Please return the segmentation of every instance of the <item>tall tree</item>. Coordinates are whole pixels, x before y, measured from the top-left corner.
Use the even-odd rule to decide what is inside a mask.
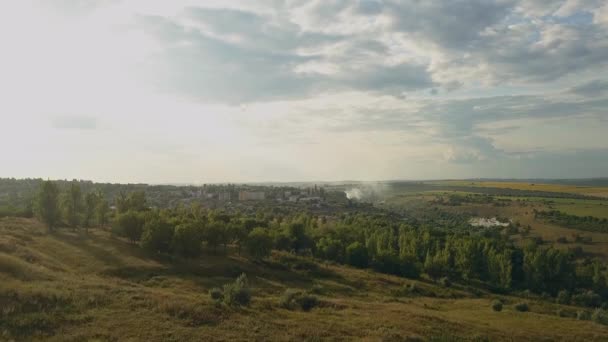
[[[77,182],[72,182],[67,190],[67,192],[63,194],[62,203],[62,207],[65,221],[74,229],[76,229],[80,223],[81,214],[82,210],[82,195],[81,191],[80,186]]]
[[[96,196],[98,197],[97,205],[95,210],[95,214],[97,222],[101,227],[105,227],[106,226],[108,222],[109,206],[108,201],[102,196],[104,195],[100,193]]]
[[[83,223],[84,227],[88,229],[89,225],[90,226],[95,215],[96,208],[99,200],[96,193],[92,192],[85,194],[85,203],[84,218]]]
[[[60,220],[60,212],[58,204],[59,189],[55,183],[51,181],[43,181],[40,186],[40,189],[36,198],[36,212],[39,219],[45,223],[50,231],[54,230]]]

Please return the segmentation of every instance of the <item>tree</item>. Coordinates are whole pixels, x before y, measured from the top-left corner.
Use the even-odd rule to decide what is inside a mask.
[[[143,249],[153,253],[165,253],[169,252],[174,232],[174,227],[170,224],[168,220],[157,212],[149,214],[144,224],[141,239],[141,245]]]
[[[312,244],[312,240],[308,236],[306,233],[306,229],[304,223],[293,223],[288,226],[288,237],[290,238],[293,251],[298,252],[305,249],[310,248]]]
[[[62,206],[64,218],[67,224],[74,229],[76,229],[80,223],[81,219],[81,214],[83,205],[82,202],[82,195],[80,187],[78,183],[74,181],[70,185],[66,193],[63,194],[62,202]]]
[[[60,218],[60,212],[58,204],[59,190],[56,184],[51,181],[43,181],[40,186],[39,192],[36,198],[36,212],[39,219],[47,225],[49,231],[53,231],[59,222]]]
[[[340,240],[329,237],[322,237],[319,241],[316,247],[316,252],[317,256],[322,258],[339,262],[344,262],[344,246]]]
[[[116,217],[115,228],[116,232],[123,236],[128,238],[132,242],[134,243],[140,240],[142,233],[143,229],[144,221],[143,217],[139,213],[132,211],[127,211],[126,213],[120,214]]]
[[[109,206],[108,201],[104,198],[102,194],[101,193],[97,195],[98,199],[96,208],[95,209],[95,214],[97,222],[101,227],[105,227],[107,225],[108,221]]]
[[[148,209],[147,201],[145,192],[143,191],[135,191],[130,193],[127,199],[129,209],[131,210],[140,211],[144,211]]]
[[[232,223],[228,226],[229,234],[232,239],[237,245],[238,251],[238,255],[242,254],[241,253],[241,249],[244,244],[246,240],[248,235],[248,231],[243,224],[233,223]]]
[[[212,248],[214,255],[216,252],[218,244],[219,245],[225,241],[225,230],[224,225],[221,220],[216,222],[209,224],[204,231],[204,238],[208,246]]]
[[[257,259],[261,259],[269,255],[271,251],[273,245],[273,241],[271,236],[266,229],[258,227],[254,229],[249,233],[248,238],[246,244],[246,248],[249,254],[253,257]]]
[[[85,210],[83,223],[84,227],[88,228],[90,226],[95,214],[95,212],[99,199],[96,193],[92,192],[85,194]]]
[[[172,242],[172,249],[179,255],[185,257],[195,257],[200,255],[203,238],[203,236],[200,222],[188,222],[176,226]]]
[[[364,245],[359,242],[355,242],[351,244],[346,248],[346,257],[348,264],[359,268],[363,268],[367,267],[368,263],[368,253],[367,249]]]

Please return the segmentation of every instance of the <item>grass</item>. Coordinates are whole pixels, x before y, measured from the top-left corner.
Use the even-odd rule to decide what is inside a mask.
[[[423,280],[415,281],[337,265],[317,264],[316,268],[297,269],[292,257],[278,254],[263,262],[253,262],[235,255],[206,255],[194,260],[173,260],[146,256],[138,247],[112,237],[105,231],[92,229],[89,235],[64,231],[49,235],[36,221],[21,219],[0,219],[0,340],[57,341],[112,341],[267,340],[300,341],[337,340],[393,341],[418,338],[422,340],[447,341],[489,340],[494,341],[535,341],[544,340],[599,341],[608,339],[608,328],[593,322],[560,317],[555,314],[561,306],[550,303],[531,303],[530,312],[516,312],[512,305],[522,299],[506,297],[503,312],[495,312],[490,308],[494,297],[489,294],[476,297],[457,284],[444,288]],[[229,307],[215,302],[208,294],[209,290],[232,281],[241,273],[247,273],[252,293],[250,307]],[[280,305],[281,297],[288,287],[304,293],[317,288],[318,305],[309,311],[284,309]],[[415,282],[416,291],[406,296],[397,295],[404,286]]]

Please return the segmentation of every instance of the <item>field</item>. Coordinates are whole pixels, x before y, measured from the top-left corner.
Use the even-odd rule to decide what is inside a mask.
[[[608,339],[608,327],[594,323],[556,315],[558,308],[573,315],[579,308],[560,306],[532,298],[502,297],[506,308],[501,312],[495,312],[489,307],[495,295],[457,285],[447,288],[425,280],[416,281],[343,266],[300,260],[306,267],[291,268],[286,261],[296,257],[277,253],[262,263],[235,256],[207,255],[191,260],[165,260],[146,256],[141,249],[100,229],[94,229],[88,234],[66,230],[50,234],[34,219],[0,219],[0,300],[3,308],[0,322],[1,340],[100,341],[272,340],[299,341],[341,340],[390,341],[416,340],[449,341],[554,341],[602,341]],[[214,303],[207,294],[210,289],[231,281],[244,271],[248,276],[254,293],[251,307],[233,308]],[[309,311],[283,309],[278,303],[286,288],[310,290],[315,285],[321,305]],[[531,312],[516,312],[512,304],[523,300],[530,303]],[[416,295],[404,295],[401,290],[405,284],[412,283],[419,289]]]
[[[608,187],[579,186],[575,185],[559,184],[539,184],[533,183],[511,182],[484,181],[453,180],[455,181],[448,181],[428,182],[432,184],[444,186],[461,186],[478,187],[495,188],[512,189],[534,191],[554,192],[578,194],[582,195],[608,198]]]

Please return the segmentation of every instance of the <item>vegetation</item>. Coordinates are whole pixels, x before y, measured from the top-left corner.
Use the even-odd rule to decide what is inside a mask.
[[[608,233],[608,219],[589,216],[582,217],[568,214],[555,210],[550,211],[539,211],[535,212],[536,217],[550,222],[556,224],[566,227],[595,232]]]
[[[305,205],[257,203],[239,206],[207,207],[199,203],[158,208],[151,206],[145,191],[120,192],[110,201],[95,187],[83,192],[79,182],[62,183],[42,182],[33,203],[36,214],[53,234],[45,235],[17,229],[0,243],[0,274],[7,279],[5,291],[13,291],[26,280],[59,284],[72,272],[79,275],[70,287],[82,290],[83,296],[55,304],[55,309],[34,314],[21,307],[21,293],[9,301],[15,308],[0,327],[15,339],[56,336],[63,327],[78,325],[70,310],[78,317],[99,307],[110,310],[107,297],[93,300],[97,307],[82,303],[92,283],[103,284],[108,278],[117,282],[107,291],[126,291],[121,298],[143,310],[157,311],[187,322],[184,326],[212,326],[234,315],[255,315],[266,322],[273,321],[273,311],[282,307],[287,315],[307,314],[314,316],[326,310],[342,311],[345,304],[349,309],[343,315],[356,314],[365,303],[369,310],[413,310],[421,317],[436,309],[439,321],[459,321],[459,317],[446,317],[435,306],[450,306],[428,298],[449,298],[473,307],[485,306],[509,318],[513,311],[531,311],[536,315],[574,317],[574,310],[559,305],[571,305],[593,309],[592,321],[603,324],[605,312],[596,310],[608,305],[606,266],[603,260],[552,245],[534,235],[518,240],[521,224],[513,222],[514,231],[470,226],[467,222],[472,215],[462,209],[487,206],[493,210],[509,209],[513,204],[494,206],[491,197],[467,197],[458,206],[436,199],[421,203],[416,211],[337,201],[320,208]],[[61,247],[51,256],[15,243],[35,238],[53,246],[68,245],[79,251],[81,259],[90,254],[93,259],[79,262],[74,270],[65,269]],[[163,293],[170,301],[149,302],[154,293]],[[516,303],[511,310],[503,310],[504,303]],[[498,294],[509,301],[491,301]],[[29,323],[20,320],[24,314],[33,320]],[[16,221],[18,226],[33,224],[27,221]],[[420,331],[421,336],[431,337],[430,331]],[[32,330],[22,335],[22,325]],[[54,315],[52,319],[39,316],[46,313]],[[145,298],[143,303],[135,304],[140,296]],[[573,238],[572,243],[579,243],[582,238]],[[180,291],[189,294],[181,299]],[[327,192],[328,197],[339,198]]]

